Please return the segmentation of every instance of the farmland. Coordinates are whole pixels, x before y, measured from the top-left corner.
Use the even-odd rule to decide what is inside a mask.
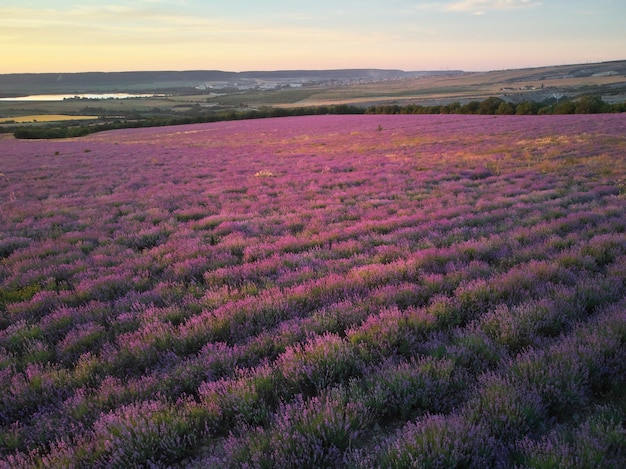
[[[233,117],[253,111],[279,110],[347,105],[362,109],[380,106],[440,106],[478,102],[491,98],[499,98],[513,104],[535,102],[540,107],[552,114],[555,103],[576,103],[583,99],[592,97],[613,106],[626,102],[626,61],[606,62],[484,72],[442,71],[413,71],[365,69],[256,72],[189,71],[185,72],[135,72],[56,74],[0,74],[0,121],[7,120],[9,124],[0,122],[0,132],[14,132],[22,117],[44,114],[68,115],[65,127],[72,125],[71,116],[98,116],[96,123],[103,124],[117,121],[170,122],[183,119],[208,120],[225,113]],[[64,100],[28,100],[23,95],[66,95]],[[122,92],[136,96],[116,99],[79,98],[85,95],[118,95]],[[26,123],[18,127],[41,127],[43,119],[37,119],[38,124]],[[454,107],[446,112],[459,112]],[[602,112],[615,112],[605,108]]]
[[[88,120],[97,120],[99,116],[80,116],[49,114],[44,114],[42,115],[35,115],[23,116],[15,118],[4,119],[0,119],[0,124],[5,123],[17,123],[40,122],[60,122],[65,121]]]
[[[622,114],[528,116],[402,115],[307,116],[104,132],[77,139],[55,141],[0,139],[0,467],[349,467],[353,468],[454,467],[624,467],[626,460],[626,121]]]

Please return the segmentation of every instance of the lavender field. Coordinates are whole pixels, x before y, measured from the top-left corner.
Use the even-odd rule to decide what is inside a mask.
[[[379,115],[298,117],[105,132],[74,140],[48,141],[0,139],[0,468],[112,467],[343,468],[553,467],[618,468],[626,467],[626,116],[606,115],[550,116]]]

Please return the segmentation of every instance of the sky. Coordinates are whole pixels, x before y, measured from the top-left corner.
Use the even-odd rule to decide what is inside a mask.
[[[626,59],[626,0],[428,0],[424,1],[408,0],[219,0],[102,0],[26,0],[14,1],[0,0],[0,73],[22,73],[149,70],[224,70],[229,71],[307,69],[378,68],[408,70],[449,70],[482,71],[595,62]]]

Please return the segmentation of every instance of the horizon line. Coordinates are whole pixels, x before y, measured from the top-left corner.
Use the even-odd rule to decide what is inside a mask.
[[[626,58],[620,59],[561,64],[541,65],[532,65],[516,67],[499,68],[480,70],[467,70],[459,68],[419,69],[409,70],[398,68],[358,67],[336,68],[307,68],[252,70],[242,70],[238,71],[219,69],[159,69],[115,70],[108,71],[98,70],[72,71],[23,72],[0,72],[0,75],[34,75],[57,74],[78,74],[99,73],[103,74],[114,73],[173,73],[196,72],[216,72],[242,74],[245,73],[267,73],[290,72],[316,72],[365,70],[388,71],[407,73],[438,72],[486,73],[491,72],[534,69],[558,67],[607,64],[612,63],[626,62]]]

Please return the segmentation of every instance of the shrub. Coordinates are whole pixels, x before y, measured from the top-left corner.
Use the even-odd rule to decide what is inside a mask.
[[[105,330],[101,325],[92,322],[79,325],[71,330],[57,346],[57,353],[61,361],[68,363],[74,363],[83,353],[90,352],[97,353],[99,346],[105,338]]]
[[[395,364],[385,359],[377,370],[368,374],[359,385],[363,394],[362,398],[368,408],[379,421],[384,422],[400,417],[404,421],[417,413],[449,411],[458,401],[463,382],[460,375],[456,373],[454,363],[448,359],[438,359],[431,357],[423,358]]]
[[[458,304],[458,325],[464,325],[468,322],[487,310],[492,304],[494,300],[494,295],[491,287],[487,281],[482,279],[476,279],[460,286],[454,291],[454,297]]]
[[[617,469],[622,467],[626,458],[626,430],[623,424],[624,413],[616,408],[604,407],[596,410],[578,426],[570,427],[559,427],[538,440],[527,438],[519,442],[520,462],[524,467],[536,469],[559,467],[573,467]]]
[[[201,404],[215,410],[220,419],[220,424],[218,431],[223,432],[237,424],[260,425],[266,423],[270,414],[270,410],[264,399],[265,388],[257,389],[257,378],[249,373],[239,372],[237,377],[230,379],[220,379],[216,381],[206,382],[200,385],[198,392]]]
[[[276,419],[271,428],[269,443],[270,457],[274,467],[281,468],[304,467],[342,467],[345,463],[344,453],[352,446],[358,445],[361,436],[365,431],[370,420],[368,410],[362,403],[350,401],[343,387],[335,389],[306,401],[300,398],[278,410]]]
[[[529,394],[536,393],[540,396],[550,415],[562,419],[583,408],[589,401],[589,369],[575,356],[571,355],[567,347],[561,348],[557,344],[550,351],[538,350],[530,350],[517,356],[515,360],[510,366],[512,379],[526,389]]]
[[[494,442],[483,427],[468,422],[459,416],[428,415],[423,417],[414,423],[409,423],[390,439],[383,449],[378,461],[379,466],[391,469],[413,467],[440,469],[454,467],[477,468],[492,467],[494,458]]]
[[[132,290],[135,286],[132,277],[127,273],[121,274],[113,273],[115,274],[104,275],[97,278],[91,278],[82,280],[76,287],[76,296],[85,302],[91,300],[108,301],[112,301],[122,296]]]
[[[462,313],[460,309],[460,305],[456,298],[452,298],[446,295],[438,294],[440,295],[434,295],[430,300],[426,308],[427,315],[432,315],[441,329],[452,327],[459,325],[463,321]]]
[[[93,453],[86,455],[94,464],[112,467],[132,467],[144,464],[160,466],[182,459],[196,444],[197,428],[193,428],[180,407],[168,405],[158,401],[146,401],[122,407],[112,412],[102,415],[94,424],[94,442]]]
[[[328,387],[339,383],[346,382],[349,378],[359,374],[359,363],[357,354],[350,343],[333,334],[328,333],[313,337],[305,343],[288,347],[286,351],[277,358],[276,365],[282,376],[287,390],[292,393],[301,393],[307,396],[316,394]]]
[[[510,444],[526,436],[538,434],[546,424],[546,413],[541,399],[537,393],[518,386],[505,377],[489,372],[479,378],[475,391],[475,396],[467,401],[463,407],[462,416],[470,422],[481,425],[488,430],[489,434],[498,441],[502,448],[509,448]]]
[[[23,237],[7,237],[0,240],[0,259],[8,257],[14,252],[21,248],[29,246],[33,240]]]
[[[410,355],[413,350],[418,339],[418,337],[414,335],[409,327],[406,315],[396,307],[384,310],[377,315],[369,316],[360,326],[351,328],[346,332],[347,338],[352,344],[364,347],[369,355],[376,357],[380,356],[384,357],[397,354],[406,356]]]
[[[488,370],[492,370],[499,366],[508,356],[506,349],[494,342],[485,332],[478,328],[474,323],[464,329],[455,330],[452,341],[449,345],[449,349],[447,353],[456,361],[457,365],[462,367],[472,374],[478,374]]]
[[[615,278],[596,277],[592,278],[583,278],[576,284],[575,291],[575,304],[581,311],[583,316],[591,314],[595,312],[602,306],[615,301],[621,297],[620,293],[622,290],[622,282]]]
[[[331,333],[342,337],[348,329],[363,321],[368,315],[368,309],[363,302],[353,302],[349,300],[334,303],[315,311],[311,316],[304,320],[307,327],[310,331],[319,335],[326,333]]]
[[[542,346],[546,338],[554,337],[567,330],[568,320],[553,303],[545,301],[532,301],[516,305],[510,307],[505,304],[498,305],[492,310],[483,315],[479,320],[481,329],[493,340],[500,345],[506,346],[510,352],[515,353],[531,346]]]

